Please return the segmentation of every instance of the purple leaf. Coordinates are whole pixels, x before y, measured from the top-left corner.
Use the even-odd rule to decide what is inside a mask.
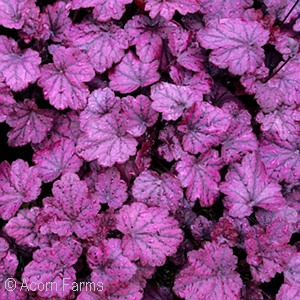
[[[38,175],[38,170],[34,167],[29,167],[28,163],[20,159],[14,161],[11,166],[5,161],[0,164],[0,214],[3,219],[7,220],[14,216],[14,215],[21,206],[23,202],[27,203],[36,200],[41,191],[40,188],[41,184],[41,180]]]
[[[254,80],[258,78],[256,78],[245,76],[242,79],[242,84],[247,88],[250,93],[255,93],[255,97],[258,103],[264,111],[268,113],[272,111],[282,104],[293,105],[294,103],[299,104],[299,99],[298,101],[300,95],[299,91],[300,87],[300,76],[298,70],[300,67],[300,55],[296,55],[296,56],[283,66],[282,67],[283,62],[276,67],[281,70],[272,76],[266,83],[261,82],[261,80]]]
[[[183,146],[184,150],[194,154],[207,151],[210,147],[219,145],[221,142],[223,137],[230,125],[231,120],[231,116],[225,111],[206,102],[198,102],[191,107],[183,116],[182,121],[179,123],[178,128],[179,131],[184,133],[183,140]]]
[[[96,6],[98,1],[100,0],[71,0],[72,5],[72,9],[75,10],[82,8],[87,8]]]
[[[151,19],[144,15],[135,15],[132,19],[127,22],[124,28],[128,34],[131,39],[131,45],[135,45],[137,54],[141,61],[148,63],[152,62],[154,60],[160,60],[162,53],[163,43],[163,39],[167,38],[167,32],[176,25],[170,22],[168,24],[163,18],[159,18]]]
[[[93,246],[88,249],[87,256],[87,261],[89,266],[92,270],[91,279],[95,282],[101,282],[105,285],[105,289],[109,289],[121,285],[130,281],[136,272],[137,268],[135,264],[130,261],[127,257],[123,255],[121,245],[122,241],[119,239],[109,239],[104,241],[96,247]]]
[[[281,53],[284,61],[296,56],[299,50],[299,44],[297,40],[291,36],[290,36],[283,30],[279,27],[277,31],[276,29],[273,34],[272,43],[275,47],[277,51]]]
[[[51,130],[53,121],[54,114],[51,110],[39,109],[34,101],[26,99],[24,102],[16,103],[13,108],[13,110],[8,116],[6,121],[13,129],[8,132],[8,145],[12,147],[23,146],[30,142],[35,143],[39,143],[45,138],[47,133]]]
[[[298,219],[300,222],[300,186],[296,186],[295,188],[284,195],[286,200],[287,205],[292,208],[296,210],[298,213]]]
[[[77,112],[72,110],[66,113],[59,114],[56,110],[54,117],[53,126],[50,132],[47,136],[41,143],[32,145],[34,151],[51,148],[53,144],[62,140],[66,139],[70,140],[76,144],[79,137],[81,133],[79,120],[79,116]]]
[[[35,164],[41,178],[45,182],[51,182],[62,174],[69,172],[78,172],[82,164],[82,160],[75,154],[75,145],[71,140],[66,138],[62,138],[61,140],[52,144],[47,148],[42,149],[34,153],[33,160]]]
[[[100,203],[107,203],[110,208],[115,209],[120,208],[127,199],[128,195],[127,194],[127,186],[125,182],[120,178],[120,172],[114,167],[111,168],[98,175],[95,185],[96,193],[96,197],[99,199]]]
[[[168,35],[168,43],[169,49],[173,56],[178,56],[187,49],[187,47],[191,44],[192,38],[192,36],[190,32],[186,30],[179,26],[172,28],[174,29],[170,31]]]
[[[269,224],[265,227],[266,233],[270,238],[270,242],[271,240],[273,244],[285,244],[289,242],[291,237],[293,233],[294,232],[290,230],[289,221],[284,218],[276,217]]]
[[[169,48],[172,54],[177,58],[177,62],[183,67],[192,71],[199,72],[204,71],[203,61],[206,59],[202,53],[198,43],[192,41],[192,35],[190,31],[184,30],[180,27],[173,27],[175,28],[169,32],[168,36]]]
[[[15,254],[11,253],[12,252],[7,252],[5,256],[5,257],[0,260],[0,282],[2,283],[6,279],[14,276],[18,265],[18,260]]]
[[[221,161],[216,150],[210,150],[202,154],[199,158],[188,155],[185,156],[177,163],[175,168],[178,173],[178,177],[180,180],[183,187],[187,188],[186,194],[189,201],[194,202],[199,198],[201,206],[211,206],[216,200],[219,194],[219,184],[221,180],[220,176],[219,171],[222,167]]]
[[[238,241],[238,235],[239,235],[238,231],[235,226],[234,222],[229,218],[223,217],[221,217],[215,225],[211,233],[212,241],[217,243],[218,244],[226,243],[227,244],[231,247],[235,247],[237,245]]]
[[[130,3],[134,0],[97,0],[97,4],[94,9],[93,11],[93,15],[96,20],[100,22],[105,22],[111,19],[115,19],[117,20],[121,19],[121,18],[125,11],[125,5]]]
[[[132,261],[140,260],[141,264],[144,265],[148,264],[151,266],[161,266],[166,262],[166,257],[174,254],[183,239],[182,233],[178,226],[178,222],[172,217],[168,216],[168,212],[166,209],[155,207],[148,208],[144,203],[134,203],[130,205],[132,206],[124,205],[117,216],[117,229],[123,233],[122,247],[125,255]]]
[[[96,227],[97,223],[96,216],[100,209],[99,200],[95,198],[91,199],[88,195],[88,189],[86,183],[80,180],[76,174],[68,173],[62,176],[61,180],[54,182],[52,192],[54,197],[48,197],[43,200],[43,205],[42,216],[45,222],[40,228],[41,233],[45,234],[54,233],[60,236],[70,236],[74,232],[79,238],[84,239],[96,233]]]
[[[176,10],[177,11],[182,15],[186,15],[188,13],[194,13],[198,11],[199,9],[199,4],[197,0],[174,0],[176,1],[170,0],[161,1],[159,0],[146,0],[145,11],[149,11],[149,15],[152,19],[158,16],[159,15],[166,19],[167,20],[171,20]]]
[[[135,137],[138,137],[142,135],[146,132],[147,128],[153,126],[156,122],[158,118],[158,113],[151,108],[151,102],[149,98],[143,95],[139,95],[135,98],[131,96],[128,96],[122,99],[123,114],[127,121],[127,131]]]
[[[253,279],[260,282],[268,282],[274,277],[276,273],[281,273],[286,269],[288,261],[289,261],[295,252],[295,248],[292,246],[285,243],[277,242],[277,237],[268,233],[268,227],[266,233],[261,227],[257,226],[252,226],[249,232],[246,236],[245,244],[247,255],[247,261],[250,265],[250,269]]]
[[[212,80],[209,74],[208,74],[203,70],[200,72],[196,73],[186,69],[177,64],[176,64],[170,67],[170,76],[173,81],[176,85],[183,86],[185,86],[192,90],[194,93],[207,94],[209,93],[212,85]]]
[[[9,245],[5,239],[4,238],[0,238],[0,259],[3,259],[7,254],[9,249]]]
[[[151,87],[151,99],[153,100],[152,107],[155,110],[162,113],[164,119],[168,121],[173,120],[177,120],[183,113],[187,109],[191,107],[193,103],[202,101],[202,95],[198,93],[197,96],[193,91],[187,87],[161,82]]]
[[[110,113],[114,114],[119,112],[121,108],[121,103],[120,98],[115,96],[114,92],[107,88],[97,89],[91,93],[88,99],[88,104],[86,108],[80,113],[80,126],[83,131],[88,132],[89,125],[91,125],[93,121],[96,121],[100,117],[106,114]]]
[[[5,257],[0,260],[0,294],[2,299],[14,300],[25,299],[27,298],[27,293],[26,295],[25,289],[22,289],[21,284],[19,281],[14,278],[18,265],[18,260],[15,254],[8,252]],[[10,289],[7,287],[12,287],[15,289]],[[7,281],[8,279],[9,285],[8,286],[6,279]]]
[[[73,281],[76,281],[76,271],[72,266],[76,263],[82,251],[82,248],[79,242],[74,240],[66,240],[62,242],[57,242],[51,247],[45,247],[34,252],[32,261],[26,265],[22,277],[22,281],[26,280],[27,285],[34,283],[33,286],[47,286],[46,283],[51,282],[53,288],[37,289],[37,295],[40,297],[44,297],[49,299],[52,297],[56,297],[66,298],[69,294],[71,290]]]
[[[297,210],[287,205],[286,205],[281,208],[273,212],[264,210],[265,209],[259,209],[255,212],[255,216],[257,221],[262,227],[266,227],[270,224],[273,223],[278,224],[274,221],[278,220],[281,222],[286,222],[286,226],[284,227],[288,227],[288,229],[284,231],[284,235],[287,236],[289,235],[288,231],[291,233],[297,230],[296,228],[297,224],[299,218]],[[287,201],[286,200],[287,204],[291,204]],[[285,195],[285,199],[287,200],[287,198]],[[296,200],[297,202],[297,199],[293,199]],[[283,227],[282,225],[279,226]]]
[[[33,207],[30,209],[23,209],[19,211],[16,217],[11,218],[4,228],[5,232],[11,237],[15,239],[15,242],[19,245],[25,245],[32,248],[48,246],[50,241],[50,237],[46,235],[42,235],[39,231],[38,217],[40,216],[41,208],[37,207]]]
[[[19,29],[23,26],[24,22],[24,9],[25,9],[28,2],[27,0],[0,0],[0,25],[12,29]]]
[[[139,201],[145,203],[149,206],[158,206],[162,208],[165,208],[174,213],[179,207],[181,199],[183,198],[183,193],[180,185],[180,181],[175,177],[167,173],[164,173],[160,175],[154,171],[146,170],[139,175],[135,180],[132,189],[132,195]]]
[[[29,83],[33,83],[40,77],[40,73],[39,66],[41,62],[41,58],[39,57],[39,53],[33,50],[29,49],[22,51],[20,50],[16,41],[5,36],[0,36],[0,68],[3,75],[6,83],[13,91],[17,92],[22,90],[28,87]]]
[[[186,50],[181,53],[177,55],[177,62],[182,66],[189,70],[196,72],[203,72],[204,69],[203,62],[205,59],[198,44],[199,43],[192,43]]]
[[[263,65],[264,53],[262,46],[266,44],[269,38],[269,32],[263,28],[261,24],[255,21],[247,21],[239,18],[233,19],[228,19],[220,19],[212,25],[206,29],[198,31],[198,39],[200,42],[202,47],[213,50],[209,57],[210,61],[220,68],[229,68],[229,72],[235,75],[241,75],[247,72],[250,73],[255,73],[256,69]]]
[[[297,1],[298,0],[264,0],[264,4],[265,4],[269,13],[272,14],[282,21],[289,13],[292,8]],[[299,5],[298,7],[297,4],[295,8],[284,22],[288,23],[293,19],[298,16],[299,10]]]
[[[70,111],[65,114],[61,114],[57,116],[58,117],[54,119],[54,125],[52,130],[51,131],[52,135],[52,139],[55,141],[61,140],[63,138],[67,138],[71,140],[75,143],[76,143],[79,136],[81,132],[79,122],[79,115],[74,111]]]
[[[145,87],[154,83],[159,80],[160,76],[157,71],[159,66],[159,62],[155,61],[148,63],[144,63],[137,58],[130,50],[123,58],[119,64],[113,69],[109,71],[109,75],[110,83],[109,85],[112,90],[117,91],[123,93],[129,93],[134,91],[140,87]]]
[[[48,47],[51,54],[52,54],[54,63],[52,64],[43,65],[41,71],[41,77],[37,83],[43,88],[45,98],[49,99],[51,104],[57,109],[61,110],[69,107],[75,110],[84,108],[87,103],[87,97],[89,93],[87,86],[82,82],[88,82],[93,78],[95,74],[86,54],[83,53],[79,50],[72,48],[66,48],[62,46],[52,45]]]
[[[245,88],[248,94],[255,94],[255,98],[261,109],[266,113],[272,112],[274,110],[283,103],[290,105],[289,97],[288,95],[285,99],[280,89],[270,87],[269,85],[272,78],[265,83],[261,82],[261,81],[257,79],[255,75],[246,74],[241,77],[240,81]]]
[[[277,295],[276,296],[276,300],[294,300],[300,297],[300,285],[295,285],[283,284],[280,288]]]
[[[293,30],[297,32],[300,32],[300,19],[298,18],[295,23],[293,27]]]
[[[200,5],[200,11],[204,16],[205,23],[211,23],[215,22],[219,19],[226,18],[231,18],[240,17],[244,12],[248,8],[252,7],[254,1],[250,0],[243,0],[239,1],[231,0],[201,0]]]
[[[279,107],[271,113],[267,114],[263,114],[263,112],[259,112],[256,117],[256,121],[262,124],[260,129],[264,132],[267,132],[276,137],[275,139],[287,140],[292,142],[298,140],[300,133],[300,112],[298,108],[294,105],[292,106],[285,106]]]
[[[300,285],[300,252],[296,253],[295,254],[288,263],[288,267],[287,268],[284,272],[284,279],[285,283],[287,283],[291,285],[294,284]]]
[[[19,32],[19,36],[24,39],[24,42],[28,44],[34,39],[41,41],[45,41],[49,39],[51,34],[50,30],[50,26],[48,17],[44,14],[40,14],[40,7],[36,5],[34,0],[28,0],[27,3],[26,10],[24,10],[23,15],[26,15],[26,18],[24,24]]]
[[[284,181],[288,183],[295,183],[299,181],[300,177],[300,162],[299,143],[299,139],[294,143],[287,141],[276,140],[271,137],[263,139],[260,145],[259,151],[261,159],[264,164],[266,168],[267,173],[273,178],[278,181]]]
[[[97,216],[97,220],[98,224],[96,230],[97,228],[97,233],[92,236],[87,238],[86,241],[86,245],[95,246],[97,246],[102,243],[103,240],[107,239],[109,233],[116,229],[115,219],[115,215],[113,211],[109,209],[104,212],[98,214]]]
[[[0,291],[1,299],[9,300],[13,300],[26,299],[26,294],[25,289],[21,289],[21,283],[17,280],[14,277],[18,264],[18,260],[15,254],[8,252],[5,257],[0,260]],[[14,287],[13,291],[9,289],[6,281],[7,279],[10,283],[9,287]]]
[[[238,109],[236,104],[231,102],[223,105],[222,108],[227,110],[231,113],[232,117],[230,126],[225,136],[224,140],[222,144],[221,152],[223,160],[228,164],[237,161],[241,159],[243,155],[251,151],[256,151],[258,148],[258,142],[256,137],[252,131],[251,122],[251,116],[248,111],[242,109]]]
[[[112,67],[113,63],[117,63],[124,57],[124,50],[128,48],[128,38],[124,30],[117,26],[117,25],[105,23],[99,23],[102,25],[97,25],[87,22],[82,23],[71,27],[68,36],[69,41],[72,46],[80,49],[87,54],[92,65],[97,72],[102,73]]]
[[[225,182],[221,183],[220,188],[222,192],[226,195],[223,202],[225,207],[229,210],[229,214],[234,217],[242,218],[248,216],[252,213],[253,207],[257,206],[269,210],[274,211],[281,207],[286,203],[281,193],[281,186],[267,175],[265,168],[257,153],[254,152],[246,154],[240,163],[235,163],[230,166],[225,178]]]
[[[7,117],[13,110],[13,108],[15,104],[16,103],[10,90],[4,83],[0,82],[0,123],[5,121]]]
[[[110,167],[116,163],[123,163],[127,161],[129,157],[135,154],[136,152],[137,141],[132,136],[127,133],[127,128],[124,121],[120,117],[110,114],[109,114],[99,119],[90,125],[88,134],[79,138],[78,142],[77,151],[78,155],[82,156],[85,160],[90,161],[97,159],[100,166]]]
[[[239,274],[235,270],[237,262],[237,257],[233,255],[233,250],[226,245],[220,245],[213,243],[205,243],[204,249],[195,250],[188,252],[188,259],[189,263],[187,267],[180,272],[174,282],[174,292],[180,297],[191,300],[203,299],[218,300],[227,300],[240,299],[240,293],[242,286],[242,281]]]
[[[206,240],[210,240],[210,232],[212,231],[213,227],[213,222],[208,220],[208,219],[201,215],[199,215],[194,221],[192,225],[190,227],[193,237],[199,242]]]
[[[71,6],[72,5],[59,1],[59,2],[55,2],[54,5],[49,5],[45,8],[43,13],[41,14],[41,18],[42,18],[45,24],[42,25],[46,26],[46,23],[49,28],[51,39],[55,42],[61,42],[64,40],[66,28],[72,24],[72,20],[68,17]]]
[[[160,155],[164,157],[164,159],[170,162],[173,160],[177,160],[181,158],[184,154],[185,153],[183,150],[179,139],[180,135],[174,126],[170,125],[169,125],[162,129],[159,134],[159,138],[163,143],[162,145],[158,147],[158,151]]]

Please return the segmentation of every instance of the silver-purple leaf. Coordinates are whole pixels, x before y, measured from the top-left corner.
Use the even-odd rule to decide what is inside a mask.
[[[202,101],[202,93],[195,94],[192,90],[187,87],[181,86],[176,86],[176,85],[164,82],[161,82],[151,87],[151,94],[150,96],[153,101],[152,108],[157,111],[162,113],[163,118],[168,121],[173,120],[177,120],[183,113],[187,109],[191,107],[193,103]]]
[[[0,68],[3,75],[6,83],[13,91],[17,92],[27,88],[30,83],[34,83],[40,76],[40,71],[39,67],[41,60],[39,53],[31,49],[27,49],[23,51],[20,50],[16,41],[10,38],[0,35]]]
[[[79,138],[77,148],[77,153],[87,161],[98,160],[99,165],[106,167],[110,167],[116,163],[125,163],[130,157],[136,153],[137,142],[134,137],[127,133],[127,128],[124,120],[115,115],[107,114],[91,124],[88,134],[83,135]]]
[[[209,150],[201,155],[197,158],[193,156],[187,155],[183,156],[180,161],[176,164],[175,168],[178,173],[178,177],[183,187],[187,188],[186,194],[189,201],[193,203],[198,199],[199,199],[201,206],[211,206],[216,200],[219,194],[219,185],[221,178],[219,171],[222,167],[222,162],[216,150]]]
[[[38,171],[36,167],[29,167],[28,163],[20,159],[18,159],[10,165],[6,160],[0,164],[0,214],[3,219],[7,220],[14,216],[14,215],[21,206],[23,202],[27,203],[36,200],[41,191],[41,180],[38,175]]]
[[[88,98],[88,104],[86,108],[80,113],[80,126],[83,131],[88,132],[89,128],[91,124],[102,116],[109,113],[118,113],[121,108],[121,102],[119,97],[115,96],[114,92],[107,87],[102,89],[101,88],[93,91]]]
[[[176,252],[179,245],[183,241],[183,236],[182,232],[179,228],[178,223],[173,217],[169,216],[167,209],[156,207],[152,207],[148,208],[144,203],[134,203],[129,206],[124,204],[117,216],[117,229],[123,233],[122,245],[123,253],[131,260],[135,261],[140,260],[142,265],[161,266],[165,263],[166,257],[172,255]]]
[[[269,38],[269,33],[259,22],[255,21],[244,20],[240,18],[232,19],[228,18],[219,19],[204,30],[199,30],[197,38],[200,42],[201,46],[207,49],[213,49],[209,57],[210,61],[220,68],[228,68],[231,73],[235,75],[242,75],[247,72],[250,73],[255,73],[257,69],[263,65],[264,61],[264,52],[262,48],[267,42]]]
[[[127,186],[126,182],[122,180],[120,176],[120,172],[114,167],[112,167],[99,174],[95,183],[95,187],[96,191],[95,196],[99,199],[100,203],[107,203],[110,208],[115,209],[120,208],[127,199],[128,195],[127,194]]]
[[[149,206],[158,206],[162,208],[165,208],[174,213],[180,206],[180,202],[183,197],[183,193],[180,185],[180,181],[175,177],[168,173],[164,173],[160,175],[153,171],[147,170],[143,172],[136,178],[132,187],[132,193],[135,198],[139,201],[145,203]]]
[[[182,120],[177,127],[179,131],[184,133],[182,144],[185,151],[195,154],[206,151],[213,146],[218,146],[221,142],[223,137],[230,125],[231,120],[231,116],[225,111],[206,102],[197,102],[184,114]]]
[[[62,110],[69,107],[75,110],[82,109],[86,106],[89,93],[88,87],[83,83],[89,81],[93,78],[95,74],[92,66],[89,62],[87,55],[82,52],[78,49],[68,48],[58,45],[50,45],[49,50],[53,57],[54,63],[43,65],[41,69],[41,76],[38,83],[43,89],[44,95],[56,109]]]
[[[274,211],[281,207],[286,203],[281,193],[281,186],[267,175],[265,168],[256,151],[255,152],[246,154],[240,163],[235,163],[230,166],[225,178],[225,182],[222,182],[220,186],[221,191],[226,195],[223,202],[225,207],[229,210],[229,214],[234,217],[242,218],[248,216],[252,213],[253,207],[257,206],[269,210]]]
[[[119,64],[109,71],[109,75],[110,83],[109,85],[112,90],[117,91],[123,93],[129,93],[134,91],[140,87],[145,87],[154,83],[158,81],[160,77],[158,72],[159,62],[155,61],[149,63],[145,63],[141,61],[137,58],[133,52],[129,51],[123,58]]]
[[[122,240],[118,239],[109,239],[107,240],[103,240],[97,247],[93,246],[88,249],[87,256],[87,261],[89,266],[92,270],[91,279],[95,282],[101,282],[104,284],[106,289],[107,289],[119,286],[131,280],[137,271],[137,266],[133,263],[122,253],[123,251],[121,246]]]
[[[10,237],[14,238],[16,243],[19,245],[25,245],[32,248],[47,246],[49,246],[51,238],[49,235],[45,235],[41,234],[39,230],[40,226],[39,227],[38,217],[40,216],[41,208],[37,207],[33,207],[30,209],[23,209],[19,211],[16,217],[11,218],[7,224],[5,225],[4,230]]]
[[[188,254],[188,265],[181,271],[180,271],[175,280],[173,289],[178,296],[185,299],[194,300],[204,299],[217,300],[240,300],[241,290],[243,284],[239,274],[235,270],[237,263],[237,257],[233,255],[233,250],[226,245],[219,245],[215,243],[210,243],[206,242],[203,249],[190,251]]]
[[[128,96],[122,99],[123,114],[127,121],[127,131],[134,136],[138,137],[142,135],[146,132],[147,128],[153,126],[156,122],[158,118],[158,113],[152,109],[150,100],[147,96],[139,95],[135,98],[131,96]]]
[[[53,111],[44,109],[39,109],[34,101],[27,99],[23,102],[16,103],[13,107],[13,110],[8,116],[5,122],[13,128],[8,132],[8,145],[12,147],[23,146],[30,142],[34,143],[38,143],[42,141],[46,136],[52,127],[54,114]]]
[[[67,173],[62,176],[61,180],[54,182],[52,190],[53,197],[44,198],[43,203],[43,208],[41,213],[42,217],[45,221],[40,228],[41,233],[45,234],[54,233],[64,237],[71,236],[74,232],[79,238],[84,239],[95,234],[97,230],[96,228],[98,224],[96,216],[100,208],[99,199],[96,197],[91,198],[88,194],[87,184],[79,179],[78,175],[71,173]]]
[[[70,45],[81,50],[87,54],[92,65],[97,72],[102,73],[111,68],[114,63],[118,63],[123,57],[125,53],[124,50],[128,48],[128,38],[124,30],[115,24],[105,23],[99,23],[102,25],[97,25],[90,22],[84,22],[71,26],[71,27],[68,33],[68,38]]]
[[[65,298],[70,294],[73,282],[76,281],[76,272],[73,266],[77,261],[82,252],[82,248],[80,243],[74,239],[64,240],[65,241],[56,242],[50,247],[44,247],[34,252],[32,261],[27,264],[22,275],[22,281],[26,280],[27,285],[38,286],[46,286],[47,282],[52,282],[52,288],[37,289],[37,295],[40,297],[50,298],[54,297],[59,298]]]
[[[82,159],[77,156],[75,152],[76,150],[74,142],[67,138],[61,138],[59,141],[49,145],[49,147],[44,148],[35,152],[33,158],[35,164],[41,178],[45,182],[51,182],[62,174],[69,172],[78,172],[82,164]]]

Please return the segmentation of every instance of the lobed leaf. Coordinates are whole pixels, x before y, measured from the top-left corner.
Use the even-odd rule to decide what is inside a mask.
[[[144,171],[136,178],[132,187],[132,195],[139,201],[145,203],[149,206],[158,206],[162,208],[165,208],[174,213],[179,207],[183,194],[180,184],[179,180],[173,176],[167,173],[164,173],[160,175],[153,171],[148,170]]]
[[[67,237],[75,233],[79,238],[84,239],[95,234],[96,232],[97,221],[96,217],[97,213],[100,209],[99,199],[89,197],[87,185],[84,181],[80,181],[78,175],[71,173],[65,173],[60,180],[54,182],[52,190],[53,197],[44,198],[43,202],[42,217],[44,221],[40,228],[41,233],[46,234],[52,233]]]
[[[155,61],[148,63],[141,62],[130,50],[123,58],[119,64],[109,71],[109,75],[110,83],[109,85],[112,90],[117,91],[123,93],[129,93],[134,91],[140,87],[145,87],[154,83],[159,80],[160,76],[157,71],[159,66],[158,61]]]
[[[169,216],[167,210],[163,208],[153,207],[148,208],[144,203],[134,203],[129,206],[124,204],[117,216],[117,229],[124,234],[122,241],[122,248],[125,255],[131,260],[135,261],[140,260],[142,265],[159,266],[163,265],[166,261],[166,257],[175,253],[183,238],[182,232],[178,227],[178,223],[174,218]]]
[[[13,91],[18,92],[28,87],[29,83],[34,83],[40,76],[40,71],[39,66],[41,63],[41,59],[39,53],[31,49],[27,49],[23,51],[20,50],[17,43],[12,39],[5,36],[0,36],[0,68],[3,75],[6,83]]]
[[[246,154],[240,163],[235,163],[230,166],[225,178],[225,182],[221,183],[220,188],[222,192],[227,196],[224,199],[224,206],[228,209],[231,216],[240,218],[251,215],[254,205],[268,210],[274,211],[281,207],[286,203],[281,193],[281,186],[267,175],[265,168],[259,157],[258,152],[256,152]]]
[[[45,98],[49,99],[51,104],[57,109],[62,110],[69,107],[75,110],[82,109],[86,106],[89,93],[87,86],[83,83],[89,81],[93,78],[95,74],[91,64],[89,63],[87,55],[81,52],[80,50],[72,48],[66,48],[62,46],[52,45],[48,47],[51,54],[52,54],[54,63],[43,65],[41,69],[41,77],[37,83],[42,87]]]

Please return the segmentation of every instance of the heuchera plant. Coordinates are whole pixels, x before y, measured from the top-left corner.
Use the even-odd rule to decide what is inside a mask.
[[[300,75],[300,0],[87,0],[0,0],[0,300],[46,299],[111,300],[300,300]]]

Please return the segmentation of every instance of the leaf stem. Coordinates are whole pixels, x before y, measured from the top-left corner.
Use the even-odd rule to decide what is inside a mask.
[[[262,80],[262,83],[266,83],[280,71],[288,62],[292,57],[291,55],[285,62],[284,60],[284,62],[274,73]]]
[[[297,0],[292,7],[288,13],[285,17],[279,24],[280,27],[284,22],[285,22],[292,12],[299,2],[300,0]]]

